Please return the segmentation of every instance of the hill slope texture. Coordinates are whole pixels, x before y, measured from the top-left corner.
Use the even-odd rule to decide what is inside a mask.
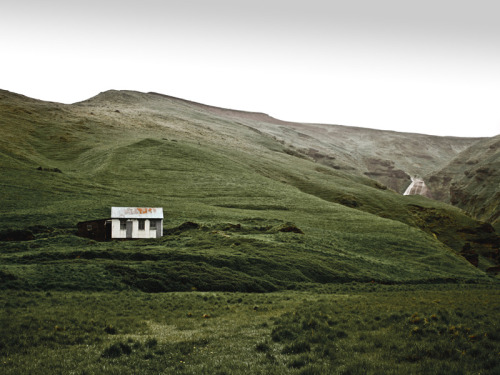
[[[72,105],[44,102],[0,91],[0,118],[3,136],[0,141],[1,205],[0,227],[4,239],[16,231],[26,231],[28,241],[2,242],[2,277],[7,287],[45,289],[59,288],[108,290],[133,288],[145,291],[197,290],[264,291],[304,287],[310,284],[354,281],[392,283],[451,281],[486,281],[492,279],[484,271],[498,264],[498,237],[491,225],[476,221],[457,208],[419,196],[402,196],[412,175],[426,175],[449,164],[465,150],[485,140],[432,137],[336,126],[287,123],[263,114],[221,109],[157,94],[110,90],[86,101]],[[75,237],[76,222],[108,217],[110,206],[155,206],[165,208],[165,237],[159,241],[98,243]],[[425,142],[426,148],[418,151],[410,145]]]

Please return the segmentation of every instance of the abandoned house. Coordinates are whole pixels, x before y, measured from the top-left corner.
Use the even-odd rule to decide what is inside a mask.
[[[114,239],[134,239],[159,238],[163,236],[163,208],[133,207],[111,207],[111,218],[87,221],[78,223],[78,234],[83,237],[87,237],[95,240],[102,241]]]

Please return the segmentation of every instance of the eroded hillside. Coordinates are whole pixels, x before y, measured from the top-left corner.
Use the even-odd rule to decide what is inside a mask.
[[[429,183],[437,199],[448,202],[461,208],[468,212],[478,219],[489,222],[499,230],[500,227],[500,136],[482,140],[461,153],[442,169],[428,176]]]

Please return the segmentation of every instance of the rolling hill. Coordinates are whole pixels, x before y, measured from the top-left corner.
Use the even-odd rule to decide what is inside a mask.
[[[1,123],[0,156],[1,189],[0,228],[4,239],[17,230],[33,234],[29,241],[11,241],[2,243],[2,280],[7,288],[116,290],[130,287],[145,291],[190,290],[268,291],[303,287],[314,284],[375,281],[382,283],[476,282],[492,280],[484,271],[498,264],[498,236],[491,225],[473,219],[458,208],[423,197],[401,195],[413,175],[426,176],[446,166],[469,149],[488,140],[435,137],[339,126],[283,122],[265,114],[217,108],[159,94],[109,90],[85,101],[69,105],[41,101],[0,90],[0,119]],[[107,217],[111,206],[164,206],[166,236],[159,241],[98,243],[75,237],[76,222]]]

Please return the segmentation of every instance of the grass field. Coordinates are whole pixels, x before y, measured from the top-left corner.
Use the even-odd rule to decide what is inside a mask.
[[[421,197],[405,197],[364,176],[321,165],[285,143],[254,129],[263,116],[231,117],[184,102],[143,94],[107,93],[88,102],[70,106],[32,101],[14,96],[0,95],[0,108],[3,136],[0,140],[0,372],[4,374],[36,373],[59,374],[330,374],[494,374],[500,372],[499,277],[483,271],[498,263],[498,236],[489,225],[474,220],[459,209]],[[80,221],[110,217],[110,206],[164,207],[164,238],[148,240],[98,242],[76,236],[76,224]],[[465,258],[464,249],[476,257],[477,267]]]
[[[3,310],[0,340],[0,369],[3,374],[36,373],[102,374],[341,374],[497,374],[500,370],[500,330],[498,319],[500,290],[469,285],[395,286],[352,283],[319,288],[315,291],[267,293],[191,292],[154,294],[130,291],[100,292],[35,292],[13,291],[2,293],[0,303]]]

